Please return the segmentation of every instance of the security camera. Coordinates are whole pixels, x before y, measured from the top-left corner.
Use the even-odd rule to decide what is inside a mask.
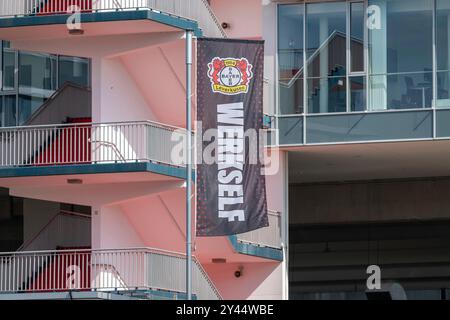
[[[243,268],[244,267],[240,266],[237,271],[236,270],[234,274],[236,278],[238,278],[242,276],[243,272]]]

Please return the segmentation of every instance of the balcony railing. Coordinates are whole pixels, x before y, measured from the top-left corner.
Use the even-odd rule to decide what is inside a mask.
[[[147,248],[135,248],[131,249],[103,250],[82,249],[78,250],[45,251],[0,253],[0,293],[60,292],[64,291],[98,291],[115,292],[123,294],[130,294],[160,291],[176,294],[185,292],[185,269],[186,263],[184,255],[176,253]],[[221,296],[198,261],[194,257],[192,274],[193,294],[200,300],[219,300]]]
[[[0,17],[23,16],[45,15],[56,14],[65,14],[71,6],[77,6],[81,12],[120,11],[129,10],[150,10],[168,14],[190,20],[197,21],[204,34],[211,37],[226,37],[225,33],[206,0],[0,0]]]
[[[177,154],[173,153],[177,146],[183,146],[185,130],[153,122],[139,122],[109,123],[98,124],[90,123],[31,126],[0,128],[0,167],[33,166],[79,164],[89,163],[134,162],[148,161],[176,166],[184,166],[183,159],[176,158]]]
[[[244,243],[248,243],[264,247],[268,247],[272,248],[281,249],[281,216],[279,212],[273,211],[268,212],[269,225],[268,227],[257,229],[257,230],[237,235],[237,240]]]

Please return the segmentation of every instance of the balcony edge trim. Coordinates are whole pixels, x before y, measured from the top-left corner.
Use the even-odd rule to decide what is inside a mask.
[[[113,163],[91,164],[63,165],[24,167],[12,167],[0,168],[0,178],[31,177],[41,176],[64,175],[91,174],[114,173],[149,172],[181,179],[185,179],[186,175],[186,169],[181,167],[176,167],[163,164],[148,162],[138,162],[134,163]]]
[[[81,14],[81,23],[110,22],[118,21],[141,20],[150,20],[173,27],[183,30],[189,30],[194,32],[195,36],[200,37],[203,35],[202,31],[196,21],[190,20],[161,12],[157,12],[150,10],[136,10],[134,11],[95,12]],[[56,15],[28,16],[21,16],[6,18],[0,18],[0,28],[26,27],[48,25],[66,24],[69,14],[54,14]]]
[[[262,247],[252,244],[239,242],[236,235],[232,235],[234,236],[229,236],[229,239],[232,246],[237,253],[254,256],[264,258],[281,262],[283,261],[283,254],[282,249],[279,249],[267,247]]]

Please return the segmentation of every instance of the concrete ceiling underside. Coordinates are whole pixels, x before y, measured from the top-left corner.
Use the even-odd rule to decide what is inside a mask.
[[[450,140],[440,140],[438,141],[398,142],[388,143],[377,143],[334,145],[306,146],[290,149],[289,156],[289,183],[306,183],[340,181],[399,179],[450,176]]]

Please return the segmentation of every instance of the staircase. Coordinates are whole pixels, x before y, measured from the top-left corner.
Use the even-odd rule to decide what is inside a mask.
[[[76,119],[91,118],[92,107],[91,104],[92,98],[90,89],[71,82],[66,82],[45,101],[31,116],[24,124],[26,126],[31,126],[55,124],[70,123],[70,119]]]
[[[91,216],[89,215],[66,211],[60,211],[40,230],[20,247],[17,251],[55,250],[53,249],[72,247],[78,247],[88,248],[91,244]]]

